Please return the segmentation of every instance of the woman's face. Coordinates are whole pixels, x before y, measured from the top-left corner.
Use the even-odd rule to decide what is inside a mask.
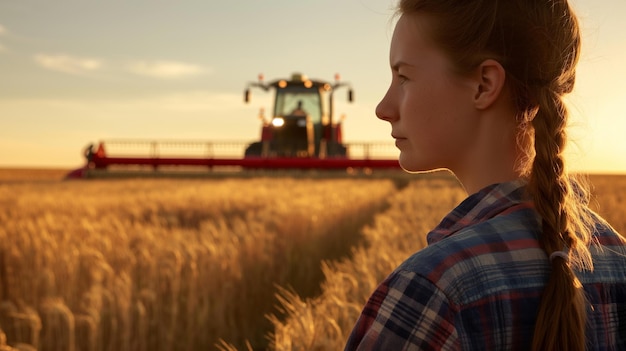
[[[443,52],[430,42],[428,34],[429,22],[433,19],[423,14],[401,15],[391,40],[390,61],[392,73],[392,81],[386,94],[376,108],[377,116],[391,124],[393,137],[400,152],[399,163],[407,171],[425,171],[443,168],[453,170],[464,167],[471,161],[470,152],[477,136],[475,132],[478,118],[473,102],[477,89],[472,80],[455,73],[451,62]]]

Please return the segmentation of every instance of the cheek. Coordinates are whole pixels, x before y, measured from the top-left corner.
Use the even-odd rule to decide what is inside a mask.
[[[404,104],[409,110],[417,112],[429,112],[437,109],[442,102],[449,102],[449,91],[447,87],[440,82],[439,82],[429,79],[419,82],[413,82],[404,89],[402,96]]]
[[[453,99],[451,95],[442,95],[423,92],[425,93],[418,98],[406,100],[403,113],[403,126],[408,136],[410,136],[412,147],[417,150],[426,150],[435,151],[443,153],[452,146],[451,144],[462,143],[471,133],[471,126],[467,122],[468,117],[461,106]]]
[[[411,129],[411,132],[419,132],[419,130],[430,129],[441,123],[442,115],[447,114],[445,110],[451,104],[447,101],[442,101],[438,95],[427,89],[415,89],[405,95],[401,108],[402,116],[404,120],[405,127]]]

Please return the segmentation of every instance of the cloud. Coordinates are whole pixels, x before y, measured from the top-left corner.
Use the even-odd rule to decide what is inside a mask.
[[[41,66],[47,69],[73,74],[82,74],[99,70],[103,64],[101,60],[90,58],[84,58],[61,54],[52,55],[46,54],[38,54],[34,56],[35,62]]]
[[[195,76],[210,73],[210,69],[202,66],[182,62],[159,60],[138,60],[125,64],[113,62],[109,62],[106,67],[109,73],[117,71],[125,71],[137,75],[163,79],[174,79]],[[52,70],[67,73],[80,75],[99,71],[105,68],[103,60],[95,58],[81,57],[64,54],[38,54],[34,56],[35,62],[42,67]],[[0,43],[0,51],[3,49]]]
[[[181,62],[167,61],[137,61],[130,63],[127,67],[128,71],[135,74],[157,78],[169,79],[172,78],[179,78],[193,76],[208,73],[208,69],[201,66]]]

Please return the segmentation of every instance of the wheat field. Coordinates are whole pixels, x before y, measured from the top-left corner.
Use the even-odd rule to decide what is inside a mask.
[[[388,210],[377,215],[373,225],[364,229],[365,244],[355,249],[351,259],[323,263],[325,278],[322,284],[322,294],[313,298],[304,298],[284,289],[279,295],[284,310],[290,311],[286,319],[273,318],[272,350],[341,350],[363,306],[378,283],[406,258],[425,245],[425,235],[450,210],[464,198],[465,194],[453,180],[422,179],[411,182],[410,186],[395,195]],[[607,219],[619,233],[626,233],[626,176],[613,176],[593,175],[589,179],[592,195],[591,207]]]
[[[444,175],[417,177],[404,187],[389,179],[326,179],[283,177],[267,177],[240,179],[128,179],[76,181],[61,181],[62,172],[0,171],[0,350],[330,350],[341,349],[370,292],[398,263],[425,244],[423,235],[466,196],[454,179]],[[626,228],[626,176],[593,176],[594,208],[623,233]]]

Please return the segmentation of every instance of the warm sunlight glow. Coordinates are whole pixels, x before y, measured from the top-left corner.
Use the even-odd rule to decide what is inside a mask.
[[[377,119],[373,111],[389,85],[388,55],[392,29],[389,20],[393,12],[388,3],[371,0],[335,3],[332,12],[343,19],[335,24],[311,28],[302,26],[300,14],[306,13],[309,18],[324,18],[329,10],[326,4],[317,2],[296,3],[279,0],[274,4],[244,0],[245,5],[226,2],[184,2],[176,5],[166,2],[93,2],[77,8],[62,3],[52,7],[44,0],[35,0],[28,2],[0,2],[0,64],[3,68],[0,91],[0,166],[57,167],[77,167],[84,163],[82,149],[90,143],[105,139],[235,140],[240,141],[258,140],[263,122],[257,116],[261,107],[268,111],[274,106],[270,92],[258,90],[248,105],[242,102],[242,93],[248,84],[276,84],[283,89],[294,71],[307,87],[313,87],[308,77],[349,84],[358,96],[354,103],[348,104],[342,92],[335,94],[334,121],[344,114],[349,117],[343,123],[342,138],[347,142],[392,142],[389,125]],[[619,0],[597,2],[570,0],[579,15],[583,36],[583,45],[575,91],[566,99],[573,118],[567,153],[570,169],[598,173],[626,173],[626,103],[626,50],[625,23],[626,2]],[[38,15],[39,6],[50,8],[46,17]],[[143,14],[135,10],[149,4],[151,11]],[[330,92],[332,83],[321,88]],[[117,18],[113,27],[109,19]]]

